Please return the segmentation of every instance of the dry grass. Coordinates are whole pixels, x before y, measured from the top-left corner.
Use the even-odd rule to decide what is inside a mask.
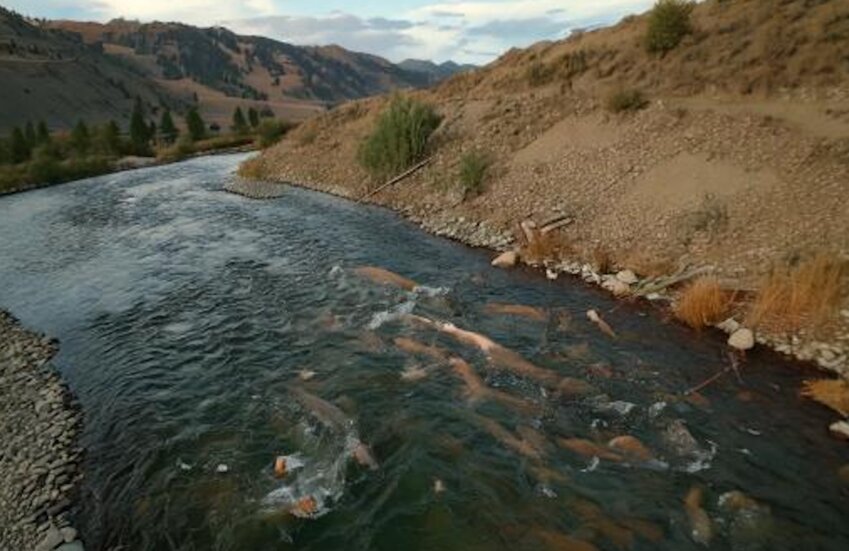
[[[246,160],[239,165],[238,171],[238,175],[243,178],[258,180],[263,179],[266,173],[265,164],[263,159],[260,155]]]
[[[521,246],[521,254],[522,258],[527,259],[531,263],[562,260],[566,258],[573,252],[571,247],[564,237],[555,231],[544,234],[535,229],[529,240],[521,230],[516,231],[517,238]]]
[[[838,412],[845,417],[849,416],[849,382],[839,379],[805,380],[801,395],[816,401]]]
[[[835,318],[846,291],[846,266],[835,255],[819,253],[793,268],[774,270],[762,283],[747,316],[747,322],[750,326],[777,332],[797,332],[803,330],[818,332],[827,330]]]
[[[641,250],[633,250],[626,255],[622,261],[623,266],[632,270],[639,275],[648,278],[656,278],[674,273],[676,269],[675,263],[669,258],[640,249]]]
[[[705,276],[694,280],[684,288],[675,304],[673,311],[677,318],[691,327],[698,329],[720,322],[728,317],[733,299],[733,294],[722,288],[717,278],[710,276]]]

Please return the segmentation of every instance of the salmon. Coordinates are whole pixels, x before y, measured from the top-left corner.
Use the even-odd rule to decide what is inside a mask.
[[[355,269],[354,272],[361,277],[368,279],[378,284],[394,286],[409,291],[413,291],[419,285],[415,282],[405,277],[380,267],[368,266],[363,266]]]
[[[610,326],[601,317],[596,310],[590,310],[587,312],[587,316],[590,321],[596,324],[599,329],[605,334],[612,338],[616,338],[616,334]]]
[[[466,387],[466,394],[471,401],[490,400],[498,402],[509,408],[524,412],[529,412],[536,409],[535,404],[517,397],[513,396],[501,391],[487,387],[483,381],[466,361],[456,357],[449,360],[453,372],[462,379]]]
[[[372,470],[377,470],[379,467],[377,462],[374,458],[370,448],[362,442],[358,441],[355,445],[352,454],[353,458],[362,466],[367,467]]]
[[[584,527],[600,535],[619,549],[630,549],[633,545],[634,537],[632,531],[612,519],[596,504],[590,501],[584,499],[576,498],[569,504],[570,508],[583,523]]]
[[[651,451],[641,442],[635,437],[628,435],[614,437],[608,444],[608,447],[622,454],[629,459],[644,462],[650,461],[655,458]]]
[[[535,537],[543,543],[546,549],[553,551],[598,551],[597,547],[591,543],[562,533],[544,530],[534,532]]]
[[[496,421],[486,417],[478,415],[476,417],[479,424],[497,440],[510,449],[524,456],[534,459],[541,459],[542,454],[529,443],[519,438]]]
[[[286,476],[287,472],[286,458],[283,456],[278,456],[275,461],[274,470],[274,474],[276,478],[282,478]]]
[[[536,321],[544,322],[548,320],[548,315],[544,309],[526,305],[518,304],[489,303],[484,306],[483,311],[488,314],[497,315],[509,315],[523,317]]]
[[[393,340],[397,348],[410,354],[423,355],[438,361],[447,361],[449,357],[448,352],[436,346],[428,345],[414,339],[406,337],[398,337]]]
[[[687,494],[684,500],[685,510],[689,519],[692,539],[697,543],[707,546],[709,545],[712,537],[712,529],[710,517],[702,507],[703,495],[702,489],[697,486],[693,486]]]
[[[614,451],[585,439],[573,438],[558,438],[557,441],[560,446],[584,457],[596,457],[616,462],[621,462],[625,458]]]
[[[343,412],[336,406],[300,388],[293,388],[291,391],[295,398],[302,406],[308,410],[325,425],[338,430],[347,431],[352,427],[353,421]]]

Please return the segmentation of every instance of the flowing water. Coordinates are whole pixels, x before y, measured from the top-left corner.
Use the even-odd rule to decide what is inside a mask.
[[[488,253],[431,237],[386,211],[295,188],[276,200],[256,202],[221,191],[242,156],[220,156],[112,175],[0,199],[0,303],[32,326],[60,338],[62,350],[55,361],[84,406],[86,457],[77,520],[90,549],[352,549],[679,549],[697,549],[690,521],[711,520],[711,549],[848,549],[849,490],[836,471],[849,461],[847,446],[828,439],[825,428],[834,415],[798,398],[799,383],[808,373],[768,352],[755,352],[742,367],[742,382],[729,374],[695,398],[684,399],[680,393],[723,367],[728,360],[718,336],[697,336],[651,312],[647,304],[621,304],[573,280],[547,281],[531,271],[490,269]],[[404,313],[445,321],[483,334],[570,383],[562,388],[501,369],[523,363],[508,352],[486,353]],[[472,396],[449,361],[400,350],[397,337],[410,337],[466,360],[496,393]],[[383,266],[422,285],[413,291],[380,284],[358,274],[358,266]],[[650,450],[651,458],[610,452],[603,444],[622,434],[635,436]],[[547,317],[506,315],[492,310],[491,302],[544,307]],[[612,340],[586,319],[586,310],[596,308],[619,335]],[[369,446],[379,467],[370,469],[351,458],[360,441]],[[286,476],[274,477],[275,457],[288,455]],[[737,489],[757,502],[719,498]]]

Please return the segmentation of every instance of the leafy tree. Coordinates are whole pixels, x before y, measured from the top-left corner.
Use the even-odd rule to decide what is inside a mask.
[[[205,123],[195,107],[189,110],[186,116],[186,125],[188,130],[189,136],[192,141],[197,141],[202,139],[205,137],[206,133]]]
[[[15,127],[11,133],[9,149],[11,162],[16,164],[24,162],[29,159],[31,153],[31,149],[28,144],[24,135],[20,127]]]
[[[254,128],[258,127],[259,123],[259,113],[254,107],[250,107],[248,111],[248,116],[249,122],[251,127]]]
[[[150,133],[150,129],[145,120],[144,107],[142,103],[141,98],[137,97],[131,116],[130,127],[130,136],[133,152],[138,155],[149,155],[150,151],[149,142],[151,138]]]
[[[174,123],[171,114],[169,110],[165,110],[161,117],[159,127],[160,134],[166,144],[173,144],[176,140],[179,134],[179,132]]]
[[[36,131],[36,144],[42,145],[50,142],[51,140],[50,134],[46,124],[43,120],[38,123]]]
[[[70,136],[70,147],[78,156],[85,156],[90,152],[91,146],[91,136],[88,128],[84,121],[80,120],[72,130]]]
[[[233,116],[233,122],[231,128],[232,131],[238,134],[242,134],[248,131],[248,127],[244,115],[240,107],[236,107]]]
[[[35,147],[36,143],[36,134],[34,126],[32,121],[27,121],[24,131],[24,135],[28,145],[31,148]]]

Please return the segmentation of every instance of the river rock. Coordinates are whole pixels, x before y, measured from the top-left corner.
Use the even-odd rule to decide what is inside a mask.
[[[85,551],[82,542],[78,541],[66,543],[58,547],[56,551]]]
[[[733,334],[741,328],[740,323],[733,318],[729,318],[724,321],[716,325],[717,328],[729,335]]]
[[[47,533],[35,548],[35,551],[51,551],[64,542],[61,532],[52,525],[47,531]]]
[[[622,281],[616,277],[606,277],[602,283],[601,286],[616,296],[623,296],[630,293],[630,285]]]
[[[662,436],[664,443],[668,449],[677,455],[683,457],[691,457],[700,453],[701,449],[698,443],[688,429],[684,421],[680,419],[676,419],[667,426]]]
[[[728,341],[728,345],[738,350],[744,351],[752,349],[755,344],[755,340],[753,331],[747,328],[740,328],[730,335]]]
[[[492,266],[502,268],[508,268],[513,267],[517,264],[519,257],[518,252],[514,251],[508,251],[503,253],[497,257],[492,261]]]
[[[631,270],[627,269],[618,272],[615,277],[619,281],[625,284],[630,285],[636,284],[639,281],[637,275]]]
[[[72,527],[65,527],[60,530],[61,535],[62,533],[63,538],[66,543],[70,543],[76,540],[78,534],[77,530]]]

